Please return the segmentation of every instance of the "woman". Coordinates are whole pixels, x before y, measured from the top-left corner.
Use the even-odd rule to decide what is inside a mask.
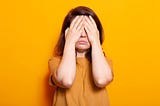
[[[48,63],[50,72],[50,85],[58,87],[57,88],[54,95],[53,106],[109,106],[108,96],[105,87],[111,82],[113,78],[112,67],[111,61],[106,57],[105,57],[101,46],[103,42],[103,29],[101,24],[96,14],[89,7],[80,6],[71,10],[67,15],[64,20],[61,31],[59,40],[56,46],[55,51],[55,55],[51,58],[50,58]]]

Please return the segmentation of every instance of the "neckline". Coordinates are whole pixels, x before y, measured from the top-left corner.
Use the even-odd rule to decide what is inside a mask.
[[[89,61],[86,57],[77,57],[76,59],[76,63],[80,64],[81,65],[85,65],[90,62]]]
[[[88,59],[85,57],[76,57],[76,59]]]

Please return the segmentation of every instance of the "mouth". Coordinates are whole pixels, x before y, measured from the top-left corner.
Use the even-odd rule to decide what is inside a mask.
[[[85,41],[78,41],[79,44],[84,45],[88,43]]]

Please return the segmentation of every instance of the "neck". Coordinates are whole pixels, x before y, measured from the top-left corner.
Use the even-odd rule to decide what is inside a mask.
[[[88,50],[76,50],[76,57],[86,57],[86,52],[87,54]]]
[[[76,57],[85,57],[86,52],[76,52]]]

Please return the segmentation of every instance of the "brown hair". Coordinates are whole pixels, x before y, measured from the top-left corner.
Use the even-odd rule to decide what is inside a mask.
[[[70,25],[73,19],[78,15],[92,16],[92,17],[94,20],[97,26],[97,28],[99,31],[99,38],[101,45],[102,45],[104,38],[103,32],[103,28],[99,19],[95,12],[91,9],[87,7],[83,6],[79,6],[69,11],[65,18],[63,22],[61,31],[59,39],[54,50],[54,54],[57,56],[62,56],[63,54],[64,47],[65,43],[65,31]],[[91,56],[91,47],[89,51],[86,55],[87,58],[90,59],[92,58],[90,58]]]

